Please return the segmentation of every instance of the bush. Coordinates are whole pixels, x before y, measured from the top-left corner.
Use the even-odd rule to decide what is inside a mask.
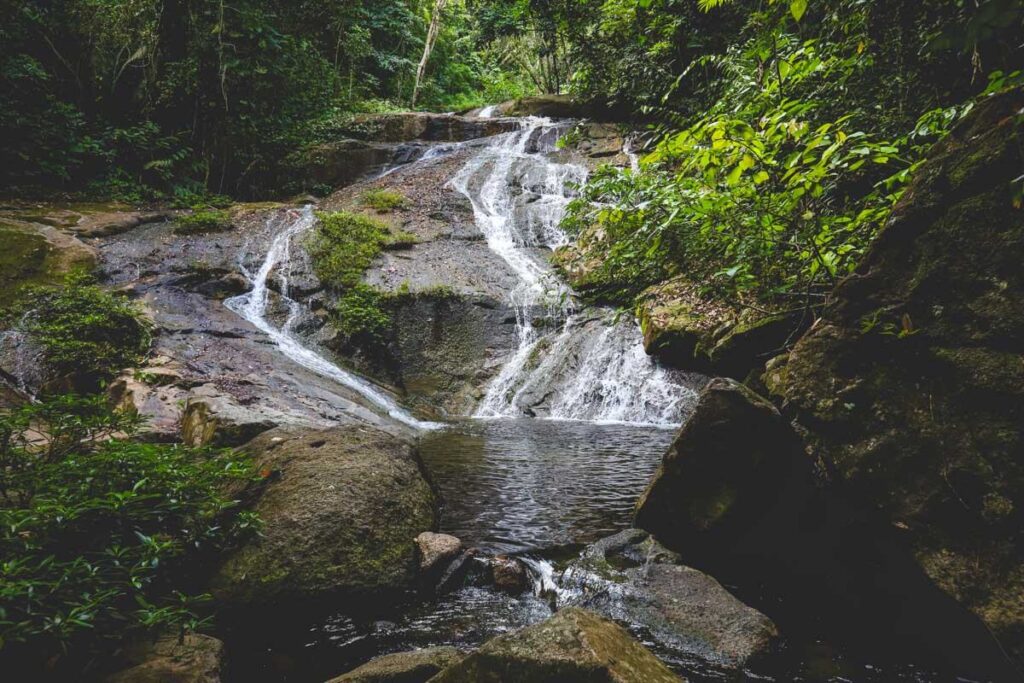
[[[148,350],[151,340],[150,330],[136,305],[97,286],[89,276],[81,273],[69,276],[61,286],[32,288],[24,306],[27,310],[20,325],[32,339],[41,346],[48,362],[60,373],[93,376],[100,379],[108,378],[123,368],[137,363]]]
[[[361,200],[362,204],[374,209],[380,213],[387,213],[396,210],[405,208],[408,203],[406,198],[401,193],[383,189],[374,189],[363,193]]]
[[[113,413],[100,398],[65,396],[0,414],[0,650],[41,660],[57,652],[91,653],[135,630],[163,628],[193,628],[202,622],[194,607],[201,598],[180,590],[187,578],[183,571],[194,566],[200,554],[225,549],[254,527],[255,519],[223,493],[229,483],[252,478],[250,464],[234,453],[198,450],[175,445],[139,443],[129,440],[138,425],[138,418]]]
[[[329,213],[323,212],[318,213],[319,223],[316,229],[307,240],[306,245],[312,259],[314,270],[318,278],[327,285],[340,289],[357,285],[366,269],[381,252],[389,237],[388,227],[382,221],[360,214],[342,211]]]
[[[348,337],[364,336],[377,341],[385,341],[391,325],[391,317],[382,305],[387,295],[368,285],[360,283],[346,292],[336,305],[336,328]]]
[[[231,229],[232,223],[230,214],[227,210],[209,209],[207,210],[198,210],[188,215],[178,218],[175,233],[185,235],[227,231]]]

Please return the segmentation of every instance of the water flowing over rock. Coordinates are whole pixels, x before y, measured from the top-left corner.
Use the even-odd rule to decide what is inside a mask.
[[[489,247],[505,261],[520,281],[507,296],[516,315],[518,347],[490,385],[476,412],[480,417],[542,416],[557,419],[582,419],[602,421],[677,423],[694,394],[679,377],[653,363],[644,353],[639,333],[633,320],[616,320],[610,311],[593,310],[577,311],[571,290],[555,274],[544,253],[570,241],[558,225],[577,185],[586,179],[586,167],[576,163],[561,163],[551,157],[557,140],[568,129],[545,119],[525,119],[521,131],[504,135],[471,159],[451,182],[471,202],[476,222]]]
[[[679,683],[680,679],[622,628],[581,608],[566,608],[544,622],[491,640],[457,664],[446,669],[433,679],[434,683],[494,682],[513,683]]]

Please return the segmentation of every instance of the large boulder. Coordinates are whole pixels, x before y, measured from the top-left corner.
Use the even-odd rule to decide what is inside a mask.
[[[437,526],[437,498],[424,477],[419,457],[412,444],[366,426],[348,426],[321,430],[282,427],[262,434],[246,445],[265,481],[252,508],[262,520],[261,534],[228,557],[212,582],[212,594],[223,603],[238,608],[284,607],[327,598],[339,598],[352,611],[378,603],[399,600],[414,587],[418,572],[416,536]]]
[[[636,523],[673,547],[701,544],[713,533],[720,538],[748,528],[772,506],[781,492],[787,488],[798,490],[806,480],[807,467],[800,453],[795,437],[773,405],[734,381],[720,378],[713,380],[704,388],[696,407],[667,452],[652,482],[637,504]]]
[[[332,679],[327,683],[424,683],[446,668],[460,662],[465,656],[453,647],[443,646],[385,655],[377,658],[341,676]]]
[[[225,663],[225,645],[216,638],[199,634],[189,634],[182,636],[165,636],[150,644],[129,649],[126,656],[132,666],[106,678],[104,683],[220,683]]]
[[[580,595],[576,603],[639,630],[642,636],[680,657],[698,657],[727,668],[742,667],[753,657],[768,652],[778,638],[778,629],[769,618],[738,600],[711,576],[679,563],[679,556],[663,547],[647,533],[637,529],[629,529],[590,545],[565,571],[560,582],[561,588]]]
[[[431,683],[639,683],[680,682],[678,677],[619,626],[581,608],[571,607],[562,610],[544,622],[492,639],[459,663],[446,669],[433,679]]]
[[[808,458],[798,437],[776,408],[733,380],[717,379],[708,384],[691,416],[664,457],[660,470],[637,506],[636,523],[695,566],[742,590],[740,594],[783,622],[798,622],[797,628],[808,628],[808,615],[813,615],[812,627],[824,637],[870,654],[898,644],[903,656],[951,669],[970,678],[1001,678],[1007,674],[1005,660],[985,627],[934,586],[903,544],[900,529],[880,518],[843,488],[822,482],[829,463]]]
[[[983,621],[1020,669],[1024,670],[1024,425],[1024,212],[1019,207],[1020,174],[1024,164],[1020,112],[1024,106],[1024,90],[1016,89],[986,99],[932,151],[854,275],[839,285],[821,321],[795,346],[786,363],[776,363],[765,378],[805,435],[810,453],[827,464],[830,477],[895,526],[931,581]]]

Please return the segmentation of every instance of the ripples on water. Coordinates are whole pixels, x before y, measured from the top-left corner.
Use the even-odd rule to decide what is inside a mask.
[[[519,420],[477,420],[458,423],[448,430],[423,436],[420,449],[427,468],[443,494],[442,530],[488,552],[526,552],[591,542],[629,526],[634,504],[650,480],[674,434],[673,430],[625,425],[602,425],[580,422],[523,419]]]

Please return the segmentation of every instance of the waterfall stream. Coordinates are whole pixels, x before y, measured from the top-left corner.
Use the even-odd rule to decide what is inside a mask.
[[[500,136],[467,163],[452,181],[452,186],[469,199],[477,225],[491,249],[501,257],[519,277],[520,283],[508,296],[516,316],[517,348],[490,385],[475,414],[479,417],[543,416],[553,419],[650,424],[677,426],[687,402],[695,392],[670,372],[656,365],[645,353],[633,318],[622,320],[610,309],[578,310],[571,290],[555,273],[542,252],[567,244],[570,238],[558,227],[576,187],[586,181],[587,171],[581,165],[555,160],[556,142],[568,127],[540,117],[525,118],[519,131]]]
[[[303,345],[294,335],[293,326],[302,313],[302,305],[288,297],[288,277],[290,273],[292,239],[312,227],[316,220],[312,206],[307,206],[298,211],[289,212],[287,224],[273,238],[259,269],[254,274],[242,264],[243,271],[253,284],[253,289],[248,293],[226,300],[226,306],[269,336],[285,356],[319,375],[329,378],[352,390],[396,420],[417,429],[429,429],[438,425],[417,420],[390,397],[369,382],[340,368],[319,354]],[[268,278],[277,268],[280,285],[279,297],[288,310],[287,318],[281,327],[275,327],[267,318],[271,301]]]

